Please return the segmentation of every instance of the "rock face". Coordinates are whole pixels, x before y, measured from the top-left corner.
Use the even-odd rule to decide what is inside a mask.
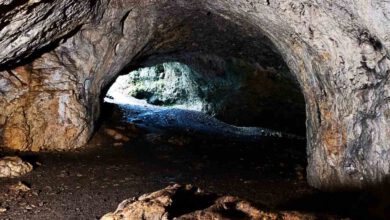
[[[4,157],[0,159],[0,177],[4,178],[5,177],[18,177],[32,171],[33,168],[31,164],[27,162],[24,162],[21,158],[17,157]]]
[[[390,33],[387,27],[390,20],[390,3],[382,0],[370,0],[310,1],[306,0],[256,1],[221,0],[155,1],[124,1],[116,0],[86,1],[64,0],[52,1],[2,0],[0,4],[0,124],[1,141],[5,147],[20,150],[67,150],[83,146],[93,131],[95,122],[99,114],[99,106],[102,93],[119,74],[127,73],[137,67],[164,61],[174,60],[186,63],[189,57],[213,55],[221,59],[238,58],[275,72],[290,70],[291,78],[296,78],[305,97],[307,120],[308,179],[311,185],[322,188],[346,186],[361,186],[367,183],[380,182],[390,174],[390,90],[389,71]]]
[[[184,64],[177,62],[168,62],[149,67],[139,69],[118,78],[107,93],[108,97],[113,97],[118,93],[122,96],[130,96],[145,100],[150,104],[201,111],[231,124],[245,126],[255,126],[303,134],[305,133],[304,99],[298,87],[298,82],[291,80],[286,73],[268,72],[258,67],[248,64],[241,60],[223,60],[213,59],[214,63],[210,63],[204,57],[200,60],[192,60],[191,64],[196,63],[203,68],[202,72],[197,71]]]
[[[116,211],[103,216],[100,220],[129,220],[156,219],[166,220],[171,219],[182,220],[229,219],[267,219],[271,220],[296,219],[317,219],[316,216],[301,213],[289,212],[280,212],[262,211],[255,207],[250,203],[235,197],[229,196],[217,197],[216,195],[208,194],[197,188],[190,185],[182,186],[175,184],[164,189],[148,194],[143,195],[135,200],[135,198],[126,200],[120,203]],[[330,216],[326,219],[332,219]]]

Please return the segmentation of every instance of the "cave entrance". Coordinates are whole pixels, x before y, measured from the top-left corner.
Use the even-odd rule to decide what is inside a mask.
[[[125,155],[131,155],[132,160],[137,160],[137,167],[152,169],[159,182],[189,182],[217,192],[228,190],[234,194],[244,196],[249,192],[256,192],[249,198],[255,201],[267,198],[274,204],[284,200],[283,196],[294,187],[305,185],[306,143],[303,132],[298,130],[299,126],[305,127],[304,101],[294,80],[259,69],[245,67],[243,63],[230,60],[218,63],[208,62],[200,68],[194,67],[193,63],[187,64],[183,62],[171,61],[144,66],[124,75],[119,76],[105,95],[104,111],[101,115],[110,115],[105,121],[101,130],[113,140],[114,144],[109,141],[106,145],[119,147],[126,152],[114,158],[118,160]],[[267,190],[271,193],[264,197],[264,184],[278,183]],[[264,110],[264,106],[275,109],[274,111]]]
[[[228,19],[220,14],[202,10],[188,12],[188,16],[182,17],[173,23],[169,20],[159,19],[160,29],[147,38],[128,39],[122,46],[117,47],[115,64],[108,72],[110,81],[98,85],[105,90],[98,95],[106,100],[100,115],[106,118],[98,132],[104,137],[105,155],[115,155],[108,159],[127,172],[124,167],[131,167],[133,173],[139,173],[142,178],[142,186],[158,185],[157,189],[171,182],[190,183],[204,189],[219,193],[234,195],[272,206],[280,205],[308,189],[305,174],[307,164],[306,145],[306,117],[305,102],[295,66],[296,62],[291,62],[281,44],[275,45],[266,33],[253,23],[236,23],[234,19]],[[137,105],[130,106],[122,102],[129,93]],[[108,91],[110,87],[114,90],[124,85],[118,97]],[[137,48],[125,47],[136,44]]]
[[[155,122],[155,126],[163,126],[159,120],[143,117],[159,111],[169,113],[172,108],[176,113],[191,114],[198,114],[199,121],[189,121],[188,126],[199,123],[208,124],[204,120],[221,121],[225,125],[235,129],[241,133],[244,131],[253,132],[263,130],[264,134],[258,135],[286,135],[305,136],[305,124],[304,99],[295,81],[280,74],[273,73],[232,60],[213,63],[211,60],[203,63],[202,68],[194,68],[182,62],[164,62],[136,69],[127,74],[119,76],[109,89],[103,102],[119,105],[126,114],[126,118],[129,122],[136,121],[142,121],[139,117],[149,120],[149,124]],[[180,118],[184,122],[189,118]]]

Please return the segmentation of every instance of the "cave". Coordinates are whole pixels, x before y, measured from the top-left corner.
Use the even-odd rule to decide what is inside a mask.
[[[181,0],[169,1],[74,0],[34,1],[5,0],[0,3],[0,153],[4,157],[0,162],[1,180],[0,214],[9,219],[98,218],[156,219],[207,219],[205,215],[240,219],[257,219],[265,217],[272,219],[301,218],[306,219],[350,217],[355,218],[385,218],[390,216],[386,197],[390,167],[390,82],[390,35],[387,29],[390,18],[390,4],[384,0],[294,1]],[[147,113],[130,116],[124,106],[106,103],[107,91],[125,76],[132,77],[133,96],[160,107]],[[172,185],[160,191],[155,191],[176,183],[194,184],[219,195],[234,195],[261,205],[252,205],[237,198],[206,195],[191,186]],[[150,80],[140,77],[143,71],[152,71],[159,76],[158,93]],[[186,78],[169,78],[168,68],[186,69]],[[120,204],[115,212],[103,216],[121,201],[136,196]],[[182,195],[202,201],[197,207]],[[159,126],[144,125],[145,120]],[[188,109],[170,108],[181,105]]]

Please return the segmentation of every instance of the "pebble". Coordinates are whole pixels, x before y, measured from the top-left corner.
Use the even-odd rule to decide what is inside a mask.
[[[114,139],[116,140],[120,140],[126,142],[130,140],[131,139],[126,136],[113,129],[106,128],[105,131],[106,134],[110,136]]]
[[[120,147],[124,145],[123,143],[119,142],[115,143],[114,142],[113,146],[118,147]]]
[[[23,183],[24,182],[19,181],[19,182],[10,186],[9,187],[10,190],[16,192],[26,192],[31,190],[30,187]]]

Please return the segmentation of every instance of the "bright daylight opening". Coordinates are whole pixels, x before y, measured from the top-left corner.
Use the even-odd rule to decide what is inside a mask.
[[[215,64],[211,63],[212,68],[200,72],[183,63],[177,62],[165,62],[156,65],[137,69],[126,75],[119,76],[115,82],[108,91],[104,99],[106,103],[116,104],[127,112],[127,120],[141,122],[140,117],[151,113],[162,112],[168,113],[174,111],[182,114],[184,121],[189,120],[188,127],[196,123],[204,126],[214,124],[214,131],[220,128],[227,128],[240,134],[251,135],[245,138],[265,136],[303,136],[305,132],[303,104],[303,99],[299,91],[290,80],[281,76],[268,75],[255,69],[245,69],[240,66],[234,66],[230,63]],[[148,123],[162,126],[162,122],[153,117]],[[190,119],[190,115],[197,115],[198,121]],[[276,90],[277,94],[271,94],[275,91],[264,91],[269,88]],[[261,88],[262,84],[268,88]]]

